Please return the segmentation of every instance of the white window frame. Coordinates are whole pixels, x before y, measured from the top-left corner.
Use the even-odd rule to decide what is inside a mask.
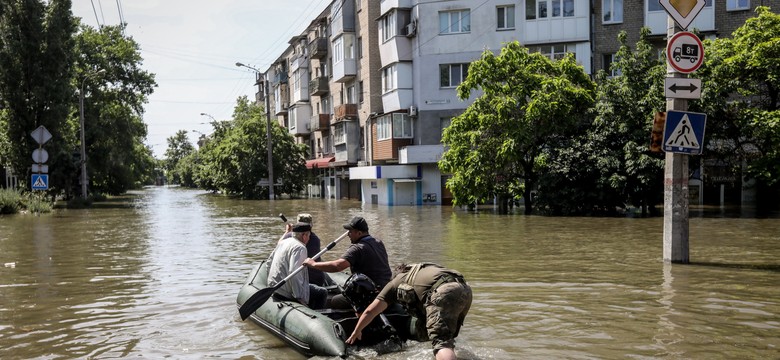
[[[623,23],[624,8],[623,5],[624,0],[602,0],[602,12],[601,16],[602,24],[610,24]],[[609,16],[608,21],[605,17]]]
[[[392,116],[393,122],[392,129],[393,133],[392,138],[398,139],[413,138],[413,133],[412,118],[408,114],[400,113],[393,113]]]
[[[459,63],[455,64],[440,64],[439,71],[440,84],[440,88],[455,88],[461,83],[465,80],[468,73],[468,63]],[[453,80],[453,75],[459,73],[460,79]],[[444,71],[446,68],[446,76],[447,84],[444,83]]]
[[[396,81],[395,81],[397,69],[396,68],[397,64],[394,64],[382,69],[382,94],[392,91],[396,89]]]
[[[346,143],[346,126],[347,122],[339,122],[341,123],[334,124],[333,127],[333,137],[334,145],[342,144]]]
[[[439,34],[457,34],[468,33],[471,31],[470,20],[470,9],[463,9],[459,10],[451,10],[439,12]]]
[[[357,104],[356,87],[354,84],[346,87],[346,93],[347,103],[350,104]]]
[[[392,11],[382,18],[380,23],[382,30],[382,43],[390,40],[396,36],[396,11]]]
[[[344,38],[342,35],[333,41],[333,60],[334,64],[342,62],[344,59]]]
[[[736,11],[749,10],[751,9],[750,0],[726,0],[726,7],[727,11]]]
[[[603,62],[604,60],[603,68],[606,73],[609,74],[609,77],[614,77],[622,75],[622,71],[618,69],[614,70],[610,68],[612,64],[618,61],[617,57],[615,53],[611,53],[613,54],[603,54]],[[609,60],[605,59],[609,57]]]
[[[376,122],[377,130],[377,140],[386,140],[391,139],[392,133],[392,119],[389,113],[378,118]]]
[[[496,11],[497,21],[496,25],[498,30],[510,30],[515,29],[516,14],[515,13],[515,5],[501,5],[496,7]]]
[[[296,109],[290,109],[288,113],[288,117],[289,119],[288,123],[288,127],[290,131],[295,131],[296,129],[297,122]]]

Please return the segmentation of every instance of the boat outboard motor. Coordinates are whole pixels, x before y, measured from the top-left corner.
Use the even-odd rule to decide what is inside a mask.
[[[359,273],[353,273],[347,280],[342,290],[342,294],[348,301],[356,312],[361,313],[371,304],[378,294],[380,290],[372,280],[366,275]],[[384,342],[390,346],[390,350],[386,350],[381,352],[392,352],[397,351],[401,348],[403,343],[396,333],[395,329],[383,312],[380,316],[383,323],[382,330],[390,337]]]
[[[374,282],[366,275],[359,273],[355,273],[350,276],[345,283],[342,293],[352,306],[356,312],[362,313],[378,294],[379,290]]]

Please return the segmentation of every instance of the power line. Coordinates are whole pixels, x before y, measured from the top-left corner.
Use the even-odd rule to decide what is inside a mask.
[[[99,18],[97,14],[97,11],[95,7],[94,0],[89,0],[91,1],[92,9],[93,7],[93,12],[95,16],[97,25],[98,25],[98,28],[102,28],[102,26],[100,22]]]

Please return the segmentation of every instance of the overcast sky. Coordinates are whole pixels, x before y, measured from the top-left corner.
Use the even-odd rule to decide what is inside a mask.
[[[230,119],[237,98],[245,94],[253,101],[256,90],[254,71],[236,67],[235,62],[241,62],[263,71],[279,56],[293,36],[300,34],[319,13],[329,4],[330,0],[73,0],[73,15],[82,18],[82,22],[91,26],[120,24],[120,15],[127,25],[126,34],[140,44],[144,69],[155,74],[158,85],[145,108],[144,120],[148,127],[147,144],[153,147],[155,157],[162,158],[167,146],[166,139],[180,130],[187,130],[193,144],[199,135],[194,130],[209,134],[211,130],[208,117],[199,114],[206,113],[219,120]]]

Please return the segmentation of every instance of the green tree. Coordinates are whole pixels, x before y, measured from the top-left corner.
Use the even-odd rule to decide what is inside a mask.
[[[181,179],[180,175],[176,170],[180,161],[188,156],[196,150],[190,142],[187,135],[189,133],[185,130],[179,130],[175,135],[167,138],[168,147],[165,152],[165,168],[172,183],[177,184],[181,184]]]
[[[8,121],[4,127],[6,144],[0,148],[0,156],[11,165],[23,181],[28,179],[32,151],[39,146],[30,136],[30,132],[43,125],[54,136],[44,146],[49,155],[48,163],[50,170],[50,188],[55,191],[65,188],[70,178],[67,174],[74,170],[72,152],[74,137],[69,134],[72,130],[67,125],[65,120],[74,105],[72,80],[73,70],[73,37],[76,27],[71,11],[71,0],[58,0],[46,1],[31,0],[27,1],[0,1],[0,107],[5,109]]]
[[[605,190],[603,198],[613,199],[610,189],[616,193],[624,204],[629,204],[642,209],[642,214],[656,213],[655,205],[662,203],[664,160],[663,154],[652,153],[649,148],[654,114],[665,110],[666,105],[663,88],[666,74],[666,66],[658,57],[655,49],[648,39],[650,32],[648,28],[641,28],[639,39],[633,50],[627,43],[625,31],[617,35],[621,45],[611,69],[620,75],[610,78],[602,70],[598,75],[598,100],[596,104],[596,118],[588,134],[588,142],[593,143],[585,148],[593,150],[588,155],[599,172],[596,188]],[[601,207],[613,207],[616,202],[607,202]]]
[[[758,180],[759,184],[777,189],[780,185],[780,40],[780,15],[772,12],[766,7],[757,7],[757,16],[749,19],[728,38],[705,41],[705,62],[697,72],[703,82],[702,99],[692,103],[691,108],[708,114],[705,156],[730,164],[731,170],[737,176],[741,175]],[[741,171],[743,162],[747,164],[746,170]]]
[[[457,89],[459,98],[468,99],[474,90],[484,92],[462,114],[454,118],[443,134],[443,143],[448,147],[439,163],[441,171],[453,174],[446,185],[453,195],[454,205],[472,204],[495,197],[499,199],[499,212],[507,212],[510,199],[522,192],[526,204],[525,213],[529,214],[534,210],[530,193],[536,187],[538,165],[544,152],[558,141],[565,138],[587,118],[588,109],[592,106],[595,94],[595,85],[571,55],[555,62],[540,53],[530,53],[518,41],[504,45],[499,55],[487,51],[469,66],[467,78]]]
[[[156,85],[154,75],[141,68],[142,60],[139,46],[134,40],[123,35],[121,26],[103,26],[98,30],[88,26],[82,26],[76,40],[77,63],[75,80],[79,88],[84,90],[85,139],[91,191],[114,195],[124,193],[153,175],[153,160],[143,143],[147,135],[147,128],[142,118],[145,103]],[[71,118],[77,130],[78,112]]]
[[[258,199],[267,198],[268,188],[257,186],[258,180],[268,178],[266,143],[266,123],[262,106],[249,102],[246,96],[242,96],[237,101],[231,124],[215,123],[215,131],[200,152],[198,169],[195,175],[196,181],[200,187],[208,190],[221,191],[227,194],[240,196],[247,199]],[[294,194],[301,191],[304,185],[305,169],[305,145],[295,143],[294,138],[284,129],[273,122],[272,127],[273,157],[274,175],[283,186],[275,188],[282,193]]]

